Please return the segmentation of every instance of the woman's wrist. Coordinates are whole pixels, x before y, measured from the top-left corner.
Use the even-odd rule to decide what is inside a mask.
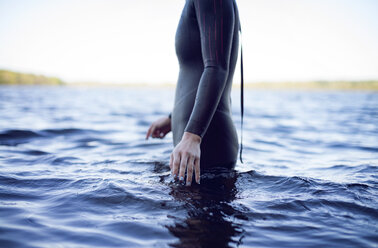
[[[188,132],[184,132],[182,139],[182,140],[186,140],[198,143],[200,144],[202,139],[199,135]]]

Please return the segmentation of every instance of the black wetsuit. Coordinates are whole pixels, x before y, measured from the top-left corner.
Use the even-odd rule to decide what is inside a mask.
[[[235,0],[186,0],[178,26],[175,41],[176,52],[180,67],[178,80],[176,88],[174,108],[171,114],[171,120],[173,136],[173,141],[175,146],[179,143],[185,131],[196,134],[202,137],[201,148],[201,168],[206,168],[214,166],[223,166],[232,167],[236,162],[239,147],[237,133],[231,115],[231,86],[238,55],[239,39],[239,15]]]

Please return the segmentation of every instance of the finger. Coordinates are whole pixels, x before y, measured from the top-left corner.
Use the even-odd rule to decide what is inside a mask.
[[[187,168],[188,157],[187,155],[183,155],[181,158],[180,166],[179,179],[181,181],[183,181],[185,176],[186,166]]]
[[[179,169],[180,163],[180,158],[179,154],[173,154],[173,174],[175,178],[176,176],[177,178]]]
[[[150,133],[152,138],[155,138],[154,135],[156,128],[156,127],[157,126],[153,125],[152,124]]]
[[[151,133],[152,125],[151,125],[148,130],[146,134],[146,140],[148,140],[148,136],[149,137]]]
[[[194,165],[194,160],[195,160],[194,156],[191,156],[188,161],[187,170],[186,186],[190,186],[192,182],[193,173]]]
[[[196,181],[199,185],[200,183],[200,158],[196,158],[194,162],[195,178]]]

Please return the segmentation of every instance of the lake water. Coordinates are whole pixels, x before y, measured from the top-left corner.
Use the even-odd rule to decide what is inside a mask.
[[[0,88],[0,247],[344,247],[378,247],[378,92],[354,92],[276,91],[248,90],[245,97],[244,152],[244,164],[238,163],[234,171],[213,170],[202,173],[201,186],[184,187],[171,179],[169,169],[169,157],[173,147],[171,133],[164,139],[144,140],[146,130],[152,121],[169,113],[173,103],[174,89],[162,89],[44,87],[4,87]],[[240,132],[239,89],[233,89],[233,118]]]

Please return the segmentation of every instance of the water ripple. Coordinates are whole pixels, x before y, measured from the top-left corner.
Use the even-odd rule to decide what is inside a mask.
[[[143,138],[150,122],[171,111],[174,92],[166,89],[145,90],[124,88],[84,89],[65,87],[50,88],[40,87],[0,87],[0,237],[0,247],[375,247],[377,243],[378,195],[378,111],[378,94],[359,92],[294,92],[246,91],[246,102],[243,158],[246,163],[237,165],[234,171],[217,168],[201,171],[201,185],[194,184],[188,188],[170,176],[169,157],[173,147],[171,133],[163,140],[154,139],[147,141]],[[240,125],[240,109],[234,104],[233,115],[236,125]]]

